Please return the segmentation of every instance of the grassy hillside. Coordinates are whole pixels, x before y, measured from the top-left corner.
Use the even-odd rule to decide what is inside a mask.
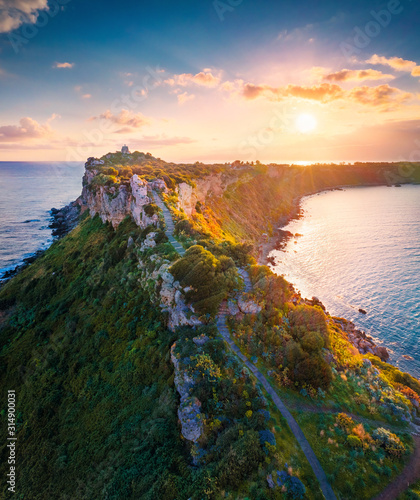
[[[141,232],[131,221],[125,220],[116,231],[96,218],[87,218],[68,236],[56,243],[37,261],[5,286],[0,293],[1,325],[0,382],[2,395],[10,389],[16,390],[18,461],[17,489],[22,498],[37,500],[48,498],[67,499],[153,499],[222,498],[221,491],[236,499],[238,492],[254,491],[253,498],[271,498],[265,479],[266,470],[290,462],[310,490],[308,498],[319,498],[315,478],[290,432],[286,431],[281,417],[270,414],[270,404],[225,349],[211,327],[200,329],[183,328],[174,333],[166,329],[164,316],[152,302],[145,283],[140,283],[136,245],[141,243],[148,231]],[[193,465],[191,455],[195,450],[181,437],[177,414],[179,398],[174,385],[174,373],[169,351],[175,342],[185,368],[199,373],[194,393],[203,402],[205,434],[199,443],[202,455],[199,467]],[[6,411],[1,411],[1,472],[4,478],[7,471]],[[278,451],[266,449],[259,433],[276,428]],[[203,348],[198,349],[191,338],[202,335],[210,339]],[[168,247],[164,236],[155,251],[164,254]],[[3,482],[0,497],[9,498]],[[130,236],[137,244],[127,249]]]
[[[291,404],[312,409],[295,414],[317,453],[335,458],[324,465],[331,481],[343,500],[354,487],[361,490],[360,498],[368,498],[392,478],[405,462],[413,445],[400,420],[411,409],[409,398],[420,398],[419,382],[372,357],[372,366],[354,353],[344,334],[317,305],[297,304],[293,287],[264,267],[254,266],[248,242],[255,242],[265,230],[271,231],[278,219],[290,213],[295,198],[312,191],[344,184],[353,185],[383,183],[392,173],[403,178],[399,165],[284,167],[238,165],[237,180],[222,195],[196,207],[196,213],[190,218],[177,208],[177,182],[193,182],[209,173],[229,172],[230,165],[177,165],[168,163],[139,152],[128,158],[118,154],[104,156],[95,180],[124,184],[134,172],[148,180],[163,178],[171,191],[164,197],[176,220],[175,235],[188,250],[180,260],[162,230],[153,229],[156,246],[141,253],[140,247],[153,228],[140,229],[128,218],[117,229],[85,214],[79,226],[0,290],[0,385],[4,403],[8,390],[16,390],[18,467],[17,480],[20,499],[157,499],[250,498],[258,500],[284,498],[321,498],[319,486],[292,433],[270,399],[252,377],[226,348],[213,323],[221,301],[241,292],[238,268],[247,266],[255,290],[247,297],[260,306],[260,313],[233,316],[228,324],[237,345],[267,376],[280,395]],[[156,271],[156,255],[166,260],[176,280],[186,289],[185,296],[205,324],[199,328],[182,327],[173,332],[167,329],[167,313],[161,312],[158,301],[161,276],[145,279],[138,264],[140,255],[144,266]],[[182,437],[178,416],[180,398],[175,387],[171,351],[181,368],[194,382],[189,395],[199,401],[202,434],[195,445]],[[0,471],[4,478],[8,470],[5,402],[0,413]],[[357,485],[350,476],[342,481],[338,478],[337,465],[364,471]],[[287,478],[288,490],[270,489],[266,476]],[[335,420],[339,411],[356,414],[355,421],[342,429]],[[395,434],[374,434],[381,425],[396,426]],[[312,418],[315,406],[329,415]],[[1,498],[9,498],[4,481],[0,489]],[[370,419],[362,429],[357,419]]]

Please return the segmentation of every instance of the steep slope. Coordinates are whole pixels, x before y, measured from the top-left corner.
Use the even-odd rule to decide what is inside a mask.
[[[130,156],[111,154],[87,162],[82,195],[77,201],[83,215],[79,226],[0,290],[0,384],[4,395],[11,389],[16,391],[18,452],[17,491],[29,498],[130,499],[273,498],[322,498],[317,480],[287,424],[268,395],[256,383],[251,373],[228,351],[215,326],[220,303],[229,300],[227,322],[231,336],[252,367],[255,363],[282,399],[325,406],[326,412],[351,411],[361,418],[371,413],[379,421],[401,427],[398,436],[380,432],[373,438],[380,424],[360,429],[354,421],[349,428],[319,423],[316,438],[332,431],[323,447],[341,462],[358,460],[365,485],[341,484],[332,469],[326,476],[338,495],[345,499],[349,489],[360,488],[360,499],[380,490],[403,466],[413,446],[405,420],[413,418],[420,385],[412,378],[383,368],[377,357],[368,362],[354,352],[344,331],[315,304],[306,304],[285,281],[254,264],[248,243],[254,243],[283,216],[290,214],[295,198],[311,191],[343,184],[383,183],[394,174],[407,181],[415,178],[400,175],[401,166],[380,165],[348,168],[325,166],[309,169],[256,165],[174,165],[138,152]],[[8,469],[7,426],[1,425],[1,471],[5,478]],[[314,430],[301,415],[294,415],[311,442]],[[244,265],[248,266],[253,287],[242,279]],[[395,443],[396,455],[389,454],[387,439]],[[7,499],[7,485],[2,484],[2,496]],[[349,402],[356,393],[359,403]]]

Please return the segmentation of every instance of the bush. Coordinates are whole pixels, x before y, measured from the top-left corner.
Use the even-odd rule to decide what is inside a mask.
[[[326,341],[328,338],[328,332],[325,314],[321,308],[317,306],[299,305],[289,312],[289,319],[294,337],[300,338],[302,336],[307,332],[317,332],[323,336]]]
[[[176,223],[174,230],[174,235],[178,235],[181,233],[183,233],[191,237],[196,237],[200,235],[194,228],[192,223],[187,219],[183,219]]]
[[[378,445],[384,447],[387,452],[391,455],[399,457],[405,452],[405,447],[399,437],[388,430],[383,428],[377,428],[372,434],[373,439],[377,441]]]
[[[347,441],[350,446],[354,448],[362,448],[363,446],[363,444],[360,438],[354,435],[348,435],[347,437]]]
[[[235,287],[238,282],[238,275],[232,259],[225,257],[218,259],[210,252],[198,244],[189,248],[186,253],[185,257],[176,262],[170,269],[171,273],[182,286],[192,288],[186,294],[187,301],[193,305],[195,311],[202,315],[208,314],[215,315],[218,311],[220,304]]]
[[[306,491],[305,487],[298,477],[292,476],[286,471],[277,471],[277,485],[285,488],[285,497],[289,499],[298,500],[303,499],[305,495]]]
[[[145,214],[149,217],[151,217],[160,211],[157,205],[153,203],[151,203],[149,204],[144,206],[144,210]]]
[[[267,430],[259,431],[259,437],[261,446],[262,444],[263,446],[266,442],[272,446],[276,446],[276,440],[274,434],[270,431],[266,429]]]
[[[344,413],[339,413],[336,418],[336,422],[341,429],[348,431],[354,427],[355,423],[353,419],[346,414]]]

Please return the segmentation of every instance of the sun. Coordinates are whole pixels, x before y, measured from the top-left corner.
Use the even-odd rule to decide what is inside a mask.
[[[312,115],[308,114],[302,114],[297,117],[296,122],[296,127],[299,132],[304,133],[308,133],[314,131],[317,126],[317,122],[316,118]]]

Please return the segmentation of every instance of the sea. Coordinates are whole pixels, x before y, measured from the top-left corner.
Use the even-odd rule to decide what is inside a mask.
[[[50,208],[61,208],[77,198],[81,193],[84,164],[80,162],[0,162],[0,283],[4,273],[22,264],[24,259],[30,257],[39,250],[46,249],[53,241],[49,225],[51,217]]]
[[[384,345],[389,349],[392,363],[416,377],[420,377],[420,185],[404,185],[400,187],[357,187],[325,192],[304,198],[302,202],[303,215],[300,219],[291,221],[284,229],[298,236],[289,239],[283,250],[273,250],[270,255],[274,259],[273,272],[283,276],[305,297],[310,298],[314,296],[320,299],[331,314],[353,321],[357,327],[373,337],[379,345]],[[359,312],[360,308],[366,311],[366,315]]]
[[[303,217],[290,223],[284,229],[300,235],[289,240],[283,251],[273,250],[271,255],[275,260],[274,272],[283,275],[306,297],[316,296],[324,303],[330,313],[350,320],[390,350],[392,362],[415,376],[420,376],[420,185],[406,185],[399,187],[375,187],[347,188],[342,191],[330,191],[307,197],[302,201]],[[0,162],[0,281],[6,271],[13,269],[39,250],[46,249],[53,241],[50,228],[51,208],[60,208],[77,198],[81,194],[84,163],[36,162]],[[359,313],[359,307],[367,311],[366,316]]]

